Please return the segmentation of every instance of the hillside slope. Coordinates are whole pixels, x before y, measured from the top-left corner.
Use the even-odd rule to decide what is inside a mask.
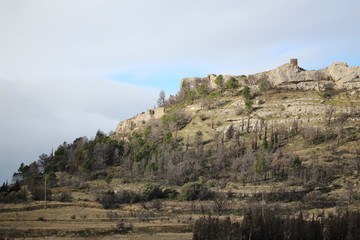
[[[123,216],[122,221],[132,222],[139,217],[139,223],[134,225],[136,229],[142,229],[144,218],[153,218],[154,227],[161,224],[163,231],[190,231],[195,217],[204,214],[232,214],[233,218],[241,218],[248,209],[273,209],[279,214],[311,213],[325,211],[327,215],[345,208],[358,211],[360,204],[360,99],[358,81],[359,67],[350,67],[341,63],[332,64],[329,68],[308,72],[297,66],[297,62],[293,61],[274,70],[247,76],[210,75],[205,78],[189,78],[183,80],[178,94],[160,102],[159,108],[142,113],[119,124],[115,133],[108,135],[98,130],[94,139],[79,137],[71,143],[62,143],[53,153],[40,155],[38,160],[28,165],[22,164],[14,175],[14,182],[8,185],[4,183],[0,190],[0,202],[23,202],[43,200],[45,178],[47,186],[47,199],[62,201],[81,201],[72,205],[91,202],[91,208],[117,209],[116,216]],[[164,218],[178,219],[177,223],[163,223]],[[111,233],[114,229],[105,224],[106,232]]]

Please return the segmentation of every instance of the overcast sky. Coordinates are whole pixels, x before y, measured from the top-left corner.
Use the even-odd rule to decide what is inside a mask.
[[[210,73],[221,74],[249,74],[272,69],[297,57],[301,66],[306,69],[324,68],[334,61],[344,61],[351,65],[360,65],[360,0],[339,1],[333,0],[184,0],[0,0],[0,164],[0,184],[11,177],[21,162],[28,164],[37,159],[41,153],[49,153],[64,141],[71,142],[78,136],[93,137],[98,128],[107,133],[115,129],[118,122],[153,107],[162,88],[167,94],[176,93],[182,77],[204,76]]]

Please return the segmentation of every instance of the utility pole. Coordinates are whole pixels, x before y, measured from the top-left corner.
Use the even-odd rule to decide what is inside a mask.
[[[47,177],[45,173],[44,177],[45,175],[45,183],[44,194],[45,206],[45,210],[47,208],[46,203],[46,199],[47,201],[46,197],[47,199],[46,190],[46,183]]]

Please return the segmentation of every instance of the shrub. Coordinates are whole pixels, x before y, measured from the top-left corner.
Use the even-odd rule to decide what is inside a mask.
[[[253,101],[249,99],[248,98],[245,102],[245,104],[247,111],[251,112],[253,104]]]
[[[133,232],[133,225],[131,223],[127,224],[124,223],[123,220],[121,220],[116,224],[116,228],[117,232],[121,233],[122,234],[126,234],[130,232]]]
[[[142,193],[144,200],[149,201],[155,199],[160,199],[164,197],[163,191],[161,189],[159,184],[149,183],[151,184],[146,184],[142,190]]]
[[[179,192],[174,189],[170,188],[167,188],[163,190],[163,194],[164,198],[170,199],[174,199],[178,196]]]
[[[30,188],[30,190],[32,197],[33,200],[44,200],[44,195],[45,195],[44,191],[44,187],[39,187],[33,186],[35,187]],[[47,200],[51,200],[51,197],[52,193],[50,189],[48,187],[46,190],[46,196]]]
[[[209,118],[208,117],[205,113],[200,113],[202,114],[199,114],[199,118],[203,121],[204,121]]]
[[[53,199],[54,200],[62,202],[69,202],[73,201],[73,198],[70,192],[66,191],[62,192],[61,193],[54,196]]]
[[[198,89],[198,93],[202,96],[206,96],[209,92],[208,87],[206,84],[201,84]]]
[[[213,196],[213,192],[212,192],[203,184],[196,182],[191,182],[184,184],[181,188],[180,192],[180,196],[182,200],[190,201],[197,200],[202,200],[211,199]]]
[[[193,103],[196,97],[196,92],[191,90],[189,92],[188,90],[186,101],[186,103],[191,104]]]
[[[221,87],[223,86],[223,74],[222,76],[221,74],[217,76],[214,82],[216,82],[214,83]]]
[[[206,98],[209,100],[214,100],[220,97],[221,96],[221,92],[219,89],[218,91],[214,91],[209,94]]]
[[[105,209],[109,209],[116,208],[117,206],[117,200],[114,191],[108,190],[110,191],[103,192],[105,193],[100,193],[97,198],[97,202],[99,202],[104,208]]]
[[[225,88],[228,89],[235,89],[239,87],[239,83],[238,80],[233,77],[231,77],[225,84]]]
[[[162,118],[163,125],[168,127],[171,125],[175,125],[180,130],[186,126],[192,119],[190,115],[185,112],[184,110],[178,109],[179,110],[174,110],[165,114]]]
[[[139,202],[141,199],[141,198],[140,194],[137,193],[130,190],[122,190],[117,193],[116,196],[117,201],[121,204],[131,204]]]
[[[266,92],[271,89],[271,86],[270,82],[266,81],[268,80],[263,80],[262,82],[261,80],[259,87],[262,92]]]
[[[156,199],[152,201],[150,207],[152,208],[156,208],[154,209],[160,210],[162,208],[162,204],[161,200],[157,199]]]
[[[242,96],[246,99],[250,99],[250,88],[247,86],[245,86],[242,90]]]

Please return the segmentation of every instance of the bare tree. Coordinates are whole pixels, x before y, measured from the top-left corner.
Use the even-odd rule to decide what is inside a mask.
[[[161,89],[158,100],[157,99],[157,103],[158,107],[162,107],[165,106],[166,102],[165,97],[165,92],[162,90]]]

